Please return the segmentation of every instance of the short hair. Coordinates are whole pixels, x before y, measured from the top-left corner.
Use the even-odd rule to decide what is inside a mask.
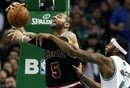
[[[72,28],[72,19],[68,16],[66,16],[66,21],[70,24],[69,29],[70,31]]]
[[[122,48],[128,52],[129,50],[129,45],[126,39],[119,37],[117,37],[115,38],[118,43]]]

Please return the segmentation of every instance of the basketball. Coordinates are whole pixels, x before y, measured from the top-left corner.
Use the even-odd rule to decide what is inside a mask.
[[[17,28],[25,26],[27,23],[29,19],[29,11],[27,10],[28,9],[21,5],[18,6],[14,6],[16,7],[10,9],[7,14],[7,19],[10,25],[11,24],[12,26],[19,27]]]

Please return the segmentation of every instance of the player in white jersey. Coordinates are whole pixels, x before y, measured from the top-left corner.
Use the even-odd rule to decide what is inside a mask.
[[[107,57],[99,53],[89,53],[86,51],[80,49],[75,46],[72,46],[66,42],[62,41],[64,40],[59,39],[52,35],[48,34],[43,34],[43,36],[38,38],[38,40],[41,40],[41,38],[51,39],[53,41],[63,50],[67,53],[71,55],[71,56],[75,56],[79,58],[83,61],[87,60],[89,62],[97,64],[99,68],[101,81],[101,84],[92,80],[91,79],[87,77],[82,74],[81,69],[76,68],[78,75],[82,81],[86,83],[90,88],[130,88],[130,66],[125,60],[125,56],[128,52],[128,42],[124,39],[117,37],[119,38],[112,38],[109,44],[107,45],[106,46],[105,53],[106,55],[111,53],[112,55],[109,57]]]

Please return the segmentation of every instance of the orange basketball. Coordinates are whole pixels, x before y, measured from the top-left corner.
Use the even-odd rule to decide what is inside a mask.
[[[18,6],[14,6],[16,7],[10,9],[7,14],[7,19],[10,24],[16,27],[22,27],[26,25],[29,19],[29,11],[27,10],[28,9],[21,5]]]

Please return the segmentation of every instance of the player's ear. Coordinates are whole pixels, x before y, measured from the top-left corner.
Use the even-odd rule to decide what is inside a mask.
[[[64,25],[65,28],[69,28],[70,25],[67,21]]]
[[[118,53],[119,51],[118,47],[117,49],[116,47],[114,50],[115,53]]]

